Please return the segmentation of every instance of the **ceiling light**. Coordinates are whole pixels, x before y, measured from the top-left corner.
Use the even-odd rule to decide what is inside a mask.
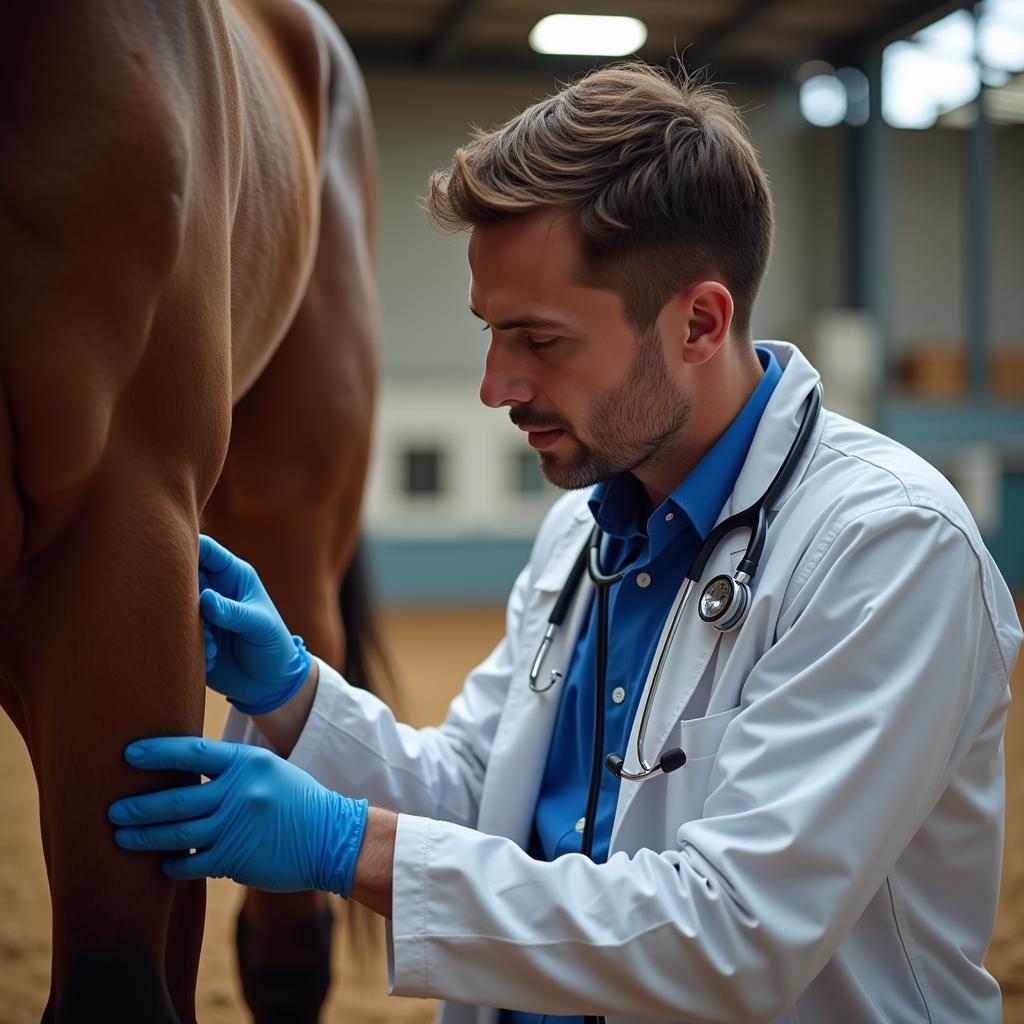
[[[801,112],[805,119],[814,125],[825,127],[839,125],[847,114],[847,91],[845,85],[835,73],[813,75],[801,84],[799,94],[799,104]]]
[[[555,14],[542,18],[530,31],[529,42],[534,51],[545,54],[622,56],[632,54],[643,46],[647,38],[647,29],[643,22],[631,17]]]

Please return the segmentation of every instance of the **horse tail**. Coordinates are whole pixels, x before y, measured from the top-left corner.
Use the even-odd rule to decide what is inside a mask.
[[[397,695],[397,686],[392,664],[381,632],[377,606],[372,584],[365,539],[360,535],[355,552],[341,584],[339,596],[340,610],[345,637],[345,654],[342,669],[346,681],[393,703]]]
[[[377,604],[372,585],[368,554],[364,537],[360,536],[353,557],[340,586],[339,601],[345,637],[345,650],[342,672],[348,682],[368,691],[385,700],[397,714],[398,690],[395,674],[381,632]],[[349,903],[343,907],[342,927],[348,949],[347,956],[356,964],[364,968],[371,962],[370,952],[379,941],[377,917],[359,904]],[[325,910],[329,916],[332,908],[328,905]]]

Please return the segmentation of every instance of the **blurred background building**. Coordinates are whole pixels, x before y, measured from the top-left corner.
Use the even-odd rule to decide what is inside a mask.
[[[754,337],[794,340],[823,371],[828,406],[862,419],[911,446],[947,473],[965,496],[1011,586],[1024,581],[1024,270],[1024,0],[988,0],[978,5],[901,0],[651,0],[546,3],[534,0],[328,0],[329,7],[354,48],[367,78],[380,151],[379,274],[384,314],[382,399],[366,516],[380,596],[396,603],[501,601],[526,555],[535,527],[556,493],[540,477],[534,454],[504,414],[483,408],[475,396],[487,340],[467,308],[466,238],[434,231],[417,205],[430,171],[445,166],[473,123],[487,128],[555,90],[559,82],[604,62],[580,23],[569,24],[567,47],[583,51],[577,57],[536,53],[537,23],[552,13],[628,15],[642,24],[613,24],[611,38],[652,64],[670,64],[680,54],[690,70],[702,68],[740,104],[773,187],[778,222],[774,256],[754,314]]]

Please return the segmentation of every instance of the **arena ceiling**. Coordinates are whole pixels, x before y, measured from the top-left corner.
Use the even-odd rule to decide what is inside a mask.
[[[541,18],[551,13],[624,14],[644,20],[650,35],[637,56],[660,65],[682,53],[689,68],[711,65],[717,79],[725,76],[735,81],[789,78],[806,60],[823,59],[837,66],[861,61],[866,52],[912,33],[956,9],[973,6],[969,3],[926,0],[567,0],[321,0],[335,18],[364,66],[418,67],[452,70],[549,71],[560,74],[595,65],[595,58],[546,57],[532,52],[527,41],[530,29]]]

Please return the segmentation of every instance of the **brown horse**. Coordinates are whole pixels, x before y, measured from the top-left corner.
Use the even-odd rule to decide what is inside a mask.
[[[196,567],[199,524],[256,565],[287,622],[316,652],[337,663],[345,657],[337,589],[356,548],[376,374],[377,307],[371,253],[374,163],[366,92],[350,52],[323,12],[303,0],[15,0],[0,12],[0,691],[0,701],[25,738],[39,784],[42,835],[54,911],[52,981],[44,1021],[181,1023],[195,1021],[195,983],[205,904],[205,886],[170,882],[158,862],[117,849],[105,813],[111,799],[187,779],[144,777],[123,762],[122,749],[133,737],[200,732],[204,694]],[[311,896],[269,911],[265,894],[245,911],[251,963],[272,964],[277,943],[290,948],[317,928]],[[301,979],[306,952],[282,967]]]

